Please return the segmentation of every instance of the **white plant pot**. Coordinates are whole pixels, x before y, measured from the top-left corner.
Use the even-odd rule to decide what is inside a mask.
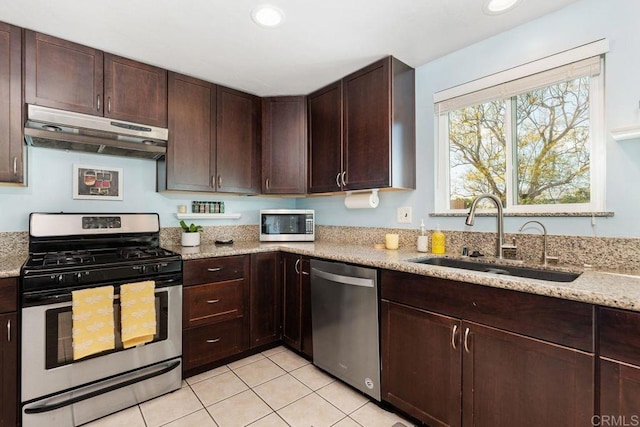
[[[183,231],[181,240],[182,246],[190,247],[199,246],[200,244],[200,234],[201,233],[197,232],[188,233]]]

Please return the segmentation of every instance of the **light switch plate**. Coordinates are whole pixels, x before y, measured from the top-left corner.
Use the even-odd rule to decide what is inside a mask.
[[[412,221],[412,208],[410,207],[401,207],[397,208],[397,222],[400,223],[411,223]]]

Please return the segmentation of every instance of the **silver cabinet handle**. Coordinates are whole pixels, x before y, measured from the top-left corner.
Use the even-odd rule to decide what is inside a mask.
[[[345,187],[346,185],[345,179],[346,173],[346,171],[343,171],[341,175],[342,186]]]
[[[107,112],[110,113],[111,111],[111,97],[108,97]]]
[[[101,107],[101,99],[100,95],[97,95],[97,110],[100,111]]]
[[[294,267],[296,274],[300,274],[299,265],[301,260],[299,259],[301,258],[298,258],[295,263]]]
[[[310,273],[306,271],[302,270],[302,275],[310,275]]]
[[[217,182],[219,188],[222,187],[222,179],[221,175],[218,175]]]
[[[209,304],[212,304],[220,302],[220,299],[215,299],[213,300],[209,300],[205,301]]]
[[[16,175],[17,175],[17,160],[18,160],[17,156],[14,156],[13,159],[13,174]]]
[[[265,187],[268,192],[269,188],[270,181],[268,177],[265,181]]]
[[[222,338],[218,338],[214,339],[207,339],[206,342],[209,343],[216,343],[220,341],[221,339]]]
[[[470,328],[466,328],[464,336],[464,348],[467,353],[471,353],[470,352],[468,344],[468,340],[470,332]]]
[[[458,326],[457,324],[454,324],[452,331],[451,342],[451,344],[454,350],[457,349],[456,340],[457,342],[456,337]]]
[[[340,177],[341,173],[339,171],[336,176],[336,184],[339,189],[341,186],[340,181]]]
[[[216,268],[208,268],[207,271],[210,272],[217,272],[222,270],[222,267],[218,267]]]
[[[8,320],[7,323],[7,341],[10,342],[11,342],[11,320]]]

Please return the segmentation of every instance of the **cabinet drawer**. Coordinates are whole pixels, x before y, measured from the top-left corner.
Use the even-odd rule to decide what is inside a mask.
[[[600,308],[599,315],[600,337],[600,354],[605,357],[640,366],[640,313],[610,308]]]
[[[16,311],[17,307],[17,278],[6,278],[4,279],[0,279],[0,313]]]
[[[382,273],[382,298],[437,313],[472,321],[513,332],[590,352],[594,351],[593,324],[594,320],[594,307],[588,304],[545,296],[431,277],[385,270]]]
[[[210,284],[190,286],[184,289],[183,327],[191,327],[213,322],[231,319],[242,316],[243,312],[243,306],[242,293],[244,282],[244,278],[230,281]]]
[[[228,321],[185,330],[183,334],[183,356],[185,363],[185,371],[236,354],[242,351],[242,318]]]
[[[208,283],[237,279],[245,277],[248,264],[246,256],[233,256],[231,257],[210,258],[197,260],[189,260],[184,263],[183,275],[183,282],[185,286]]]

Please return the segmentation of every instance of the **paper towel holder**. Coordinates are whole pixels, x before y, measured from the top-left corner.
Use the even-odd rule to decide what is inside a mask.
[[[376,208],[379,203],[379,198],[378,193],[379,189],[372,189],[370,190],[347,191],[345,199],[345,206],[349,209],[372,208]],[[353,200],[356,196],[358,200]]]

